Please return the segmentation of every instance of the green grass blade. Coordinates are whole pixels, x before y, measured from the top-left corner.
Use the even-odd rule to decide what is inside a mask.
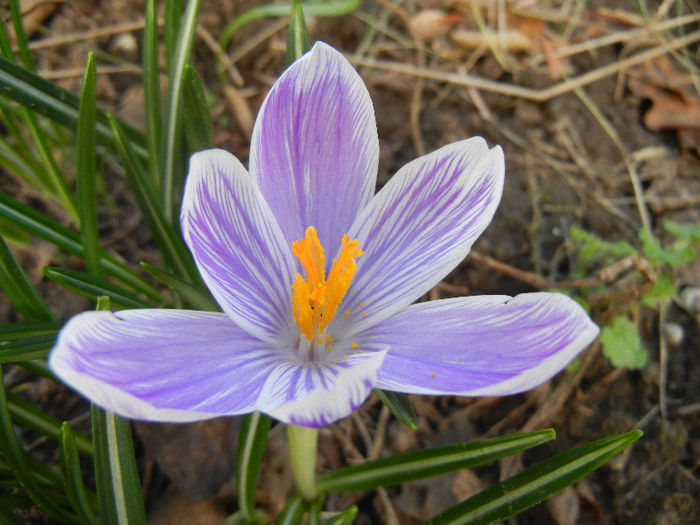
[[[159,186],[162,132],[161,120],[160,75],[159,52],[159,27],[156,0],[147,0],[145,11],[145,24],[143,36],[143,52],[142,56],[145,118],[146,122],[146,142],[148,150],[148,155],[151,185],[157,190]]]
[[[243,417],[241,428],[238,440],[236,470],[236,487],[239,507],[245,516],[251,521],[255,515],[255,487],[261,462],[267,443],[267,436],[271,423],[271,418],[259,412],[254,412]]]
[[[238,16],[226,25],[222,32],[220,39],[220,46],[222,50],[226,50],[234,33],[242,26],[252,21],[260,18],[282,16],[289,16],[292,5],[291,3],[282,3],[278,4],[268,4],[252,8]],[[361,4],[361,0],[331,0],[320,2],[304,2],[304,11],[307,16],[326,17],[334,17],[341,16],[352,13],[359,8]]]
[[[110,117],[110,122],[114,133],[116,149],[124,165],[128,181],[148,226],[165,259],[178,275],[188,278],[194,282],[202,282],[193,260],[181,236],[168,221],[165,216],[160,202],[148,179],[134,157],[120,125],[116,119]]]
[[[13,422],[20,426],[31,429],[38,433],[54,440],[59,441],[61,434],[61,421],[47,414],[38,408],[33,404],[10,392],[7,392],[8,408]],[[85,435],[73,433],[73,438],[74,444],[80,452],[90,455],[94,454],[91,441]]]
[[[0,234],[0,287],[17,311],[28,321],[53,321],[55,317],[44,301],[39,293],[15,258],[2,236]]]
[[[300,495],[295,495],[290,498],[285,506],[278,516],[274,523],[277,525],[298,525],[303,523],[302,519],[307,506],[303,499]]]
[[[78,449],[76,442],[75,434],[67,422],[63,422],[60,428],[59,450],[60,460],[67,496],[72,506],[79,514],[83,518],[84,522],[90,525],[98,525],[98,521],[93,512],[89,502],[89,498],[84,486],[81,469]]]
[[[105,296],[109,297],[111,301],[127,308],[145,308],[150,305],[143,301],[136,295],[122,288],[103,279],[94,277],[88,274],[74,270],[62,268],[50,267],[43,267],[43,273],[47,278],[68,289],[95,300],[101,296]]]
[[[323,525],[351,525],[357,515],[359,510],[357,506],[353,505],[352,506],[325,521]]]
[[[636,441],[643,433],[639,430],[605,438],[577,447],[546,460],[470,498],[427,521],[425,525],[467,525],[486,524],[503,521],[544,500],[574,483],[593,471]]]
[[[15,35],[15,40],[20,52],[20,56],[25,67],[30,70],[34,71],[36,69],[34,60],[28,45],[28,41],[25,30],[19,0],[10,0],[10,9]]]
[[[10,506],[4,500],[0,499],[0,523],[7,525],[26,525],[26,522],[19,519]]]
[[[185,133],[189,152],[195,152],[215,147],[213,128],[209,107],[206,100],[206,95],[201,79],[193,67],[187,64],[184,70],[183,84],[184,88],[183,99],[183,108],[186,122]]]
[[[57,321],[40,321],[38,322],[12,323],[0,325],[0,342],[12,341],[29,337],[46,334],[55,333],[61,328],[62,324]]]
[[[64,227],[37,211],[17,201],[5,193],[0,192],[0,218],[6,220],[31,234],[39,237],[72,254],[83,257],[84,251],[79,235]],[[162,302],[164,298],[160,292],[137,275],[125,264],[103,251],[101,262],[103,270],[110,275],[118,279],[140,293],[144,294],[156,302]]]
[[[95,470],[100,521],[104,525],[147,525],[146,515],[134,453],[131,429],[129,421],[92,405],[92,420]]]
[[[521,451],[554,439],[556,435],[552,429],[536,431],[505,436],[411,452],[365,462],[361,464],[342,468],[320,477],[318,481],[318,489],[323,492],[332,492],[365,490],[427,478],[483,464]]]
[[[78,119],[79,101],[78,97],[53,83],[17,64],[4,56],[0,56],[0,94],[41,115],[46,117],[71,130],[76,130]],[[146,142],[143,133],[130,126],[123,124],[133,148],[141,161],[147,161],[148,155],[147,149],[142,145]],[[105,112],[98,109],[97,113],[96,138],[98,143],[109,146],[112,140],[112,135]]]
[[[82,240],[84,248],[84,257],[88,273],[95,277],[99,277],[101,273],[99,236],[97,222],[97,200],[96,189],[97,185],[95,128],[96,122],[96,70],[94,53],[90,52],[82,85],[77,132],[77,175],[76,180]]]
[[[175,59],[174,57],[176,52],[178,35],[179,36],[182,13],[183,0],[165,0],[164,13],[164,37],[165,45],[166,67],[169,74],[169,78],[172,78],[172,70]]]
[[[300,0],[294,0],[291,9],[287,37],[287,45],[285,58],[287,66],[298,59],[311,48],[308,33]]]
[[[52,334],[46,334],[29,337],[24,339],[0,345],[0,363],[20,362],[46,358],[49,351],[55,343],[56,333]]]
[[[61,523],[76,523],[76,517],[58,505],[45,489],[40,486],[38,481],[34,476],[27,463],[27,458],[23,452],[16,438],[11,417],[9,412],[2,370],[0,365],[0,451],[27,495],[32,499],[33,503],[49,516]]]
[[[374,392],[377,396],[390,410],[397,419],[409,428],[413,430],[417,430],[417,417],[410,401],[405,394],[377,389],[374,389]]]
[[[205,287],[199,287],[182,280],[177,276],[173,274],[143,261],[140,266],[148,273],[165,284],[187,301],[199,310],[212,311],[220,311],[219,306]]]
[[[161,180],[161,193],[165,217],[173,224],[176,220],[176,206],[180,199],[180,189],[175,186],[184,179],[180,156],[182,152],[181,143],[183,136],[181,102],[182,104],[184,73],[185,65],[189,62],[192,51],[201,0],[189,0],[179,30],[172,57],[172,63],[169,67],[170,81],[165,118],[166,125],[164,133],[164,158],[162,162],[163,172]]]

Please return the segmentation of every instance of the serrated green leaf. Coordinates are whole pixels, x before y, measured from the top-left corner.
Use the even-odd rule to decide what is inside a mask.
[[[656,308],[660,302],[672,297],[675,293],[676,289],[675,283],[671,277],[665,274],[660,274],[650,290],[645,293],[641,298],[642,304],[651,308]]]
[[[407,395],[395,392],[385,391],[378,389],[374,389],[374,392],[377,396],[390,410],[397,419],[409,428],[413,430],[417,430],[417,417],[410,401]]]
[[[677,221],[666,220],[663,224],[664,228],[678,238],[678,240],[696,243],[700,243],[700,224],[690,224],[675,222]]]
[[[661,246],[661,242],[646,229],[639,230],[639,238],[642,244],[642,251],[645,257],[651,262],[663,264],[668,264],[672,266],[679,267],[692,262],[695,257],[695,252],[692,247],[684,243],[675,243],[665,248]]]
[[[554,439],[555,435],[554,430],[548,429],[505,436],[411,452],[365,462],[360,464],[342,468],[321,476],[318,481],[318,489],[322,492],[333,492],[365,490],[427,478],[483,464],[518,452]]]
[[[96,120],[96,70],[94,53],[90,52],[88,56],[88,60],[82,86],[77,131],[76,145],[77,151],[77,174],[76,179],[82,243],[84,247],[84,257],[88,274],[94,277],[99,277],[101,273],[99,236],[97,222],[97,202],[96,189],[97,185],[95,128]]]
[[[610,323],[602,328],[600,338],[601,345],[603,354],[608,358],[613,366],[622,367],[629,369],[635,369],[643,367],[647,361],[647,351],[642,342],[637,325],[625,316],[618,316]]]
[[[557,455],[487,489],[425,522],[425,525],[484,525],[505,520],[546,499],[583,478],[636,441],[643,434],[639,429],[631,432],[598,440]]]
[[[188,149],[191,153],[215,147],[213,128],[209,107],[207,103],[205,91],[201,79],[193,67],[187,64],[184,69],[183,90],[183,106],[186,124],[185,133]]]
[[[236,470],[236,487],[239,507],[247,519],[253,520],[255,516],[255,487],[260,466],[267,443],[267,436],[271,423],[271,418],[259,412],[254,412],[243,417],[238,440]]]
[[[4,238],[0,234],[0,287],[17,311],[28,321],[51,321],[55,318],[43,299],[22,268],[5,242]]]
[[[89,497],[83,482],[78,449],[76,445],[75,434],[67,422],[63,422],[60,428],[59,453],[62,472],[67,496],[72,506],[79,514],[87,525],[98,525],[98,521],[93,512],[89,501]]]
[[[79,235],[64,227],[37,211],[21,203],[4,193],[0,191],[0,217],[8,221],[32,234],[37,236],[72,254],[83,257],[84,251]],[[157,302],[163,302],[164,298],[161,293],[138,276],[125,264],[106,252],[102,252],[101,259],[102,270]]]
[[[576,241],[578,247],[577,258],[580,271],[588,268],[593,262],[598,261],[607,262],[611,257],[616,258],[637,254],[637,252],[630,244],[624,241],[610,242],[602,239],[591,233],[574,226],[570,227],[570,234],[573,240]]]
[[[292,3],[289,19],[287,38],[287,43],[285,59],[288,66],[299,58],[311,48],[309,37],[305,22],[303,11],[300,0],[294,0]]]
[[[95,300],[100,296],[107,296],[115,303],[128,308],[144,308],[150,306],[136,295],[126,290],[119,286],[100,278],[96,278],[85,273],[65,268],[45,267],[42,271],[47,278],[68,289]]]

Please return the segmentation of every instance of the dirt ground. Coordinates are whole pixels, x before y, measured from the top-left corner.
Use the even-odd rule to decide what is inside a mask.
[[[664,219],[697,224],[700,213],[700,95],[687,62],[698,64],[698,37],[681,47],[677,40],[697,32],[699,19],[652,34],[643,30],[645,18],[668,21],[700,11],[698,2],[384,1],[364,3],[358,12],[341,18],[308,20],[312,40],[324,40],[347,54],[366,82],[375,105],[381,149],[379,180],[380,186],[407,161],[453,141],[479,134],[505,150],[507,179],[503,201],[494,220],[465,262],[430,293],[430,299],[469,294],[514,293],[562,287],[584,294],[573,282],[577,255],[569,231],[572,224],[610,241],[625,240],[635,245],[642,222],[638,203],[645,209],[654,232],[665,241]],[[596,342],[567,371],[541,387],[520,397],[471,399],[411,397],[420,420],[417,432],[401,426],[374,397],[348,419],[321,430],[319,470],[424,447],[552,426],[558,440],[520,456],[475,470],[383,490],[329,497],[325,508],[333,511],[354,503],[361,508],[356,523],[414,524],[545,457],[606,435],[642,427],[646,435],[630,450],[559,496],[510,521],[514,524],[692,524],[699,520],[700,374],[698,315],[674,300],[660,310],[640,307],[635,314],[650,360],[640,371],[612,367]],[[43,26],[33,34],[39,71],[77,93],[88,50],[98,50],[99,105],[143,128],[143,91],[138,70],[144,2],[135,0],[59,2],[37,19]],[[238,420],[219,420],[193,425],[137,425],[147,504],[153,523],[220,523],[235,507],[231,484]],[[244,26],[232,39],[227,70],[218,76],[214,46],[226,22],[256,2],[203,0],[193,63],[212,94],[216,143],[246,161],[252,123],[267,90],[284,67],[285,20],[263,19]],[[158,260],[130,196],[122,173],[107,161],[104,180],[111,196],[99,205],[104,244],[131,262]],[[273,428],[258,488],[258,505],[275,515],[293,490],[281,425]],[[601,326],[636,302],[648,283],[643,272],[626,272],[587,295],[594,318]],[[40,382],[26,394],[37,400],[51,397],[57,417],[79,416],[88,406],[63,388]],[[63,319],[90,306],[88,301],[41,283],[51,304]],[[35,279],[56,253],[39,246],[20,254]],[[696,262],[674,273],[678,286],[698,295],[700,265]],[[12,178],[1,183],[27,201],[37,197]],[[668,323],[681,328],[681,340],[664,339]],[[0,309],[3,321],[14,318],[5,306]]]

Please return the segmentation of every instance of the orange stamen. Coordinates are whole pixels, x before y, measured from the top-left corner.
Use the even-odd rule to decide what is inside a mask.
[[[323,248],[318,238],[315,228],[311,226],[306,230],[304,239],[292,243],[292,251],[306,271],[306,279],[298,273],[292,286],[292,303],[295,319],[301,333],[305,335],[308,341],[312,341],[314,334],[321,335],[335,315],[339,305],[347,292],[356,270],[355,259],[363,254],[357,239],[351,240],[347,235],[343,235],[341,251],[326,280],[324,269],[325,260]]]

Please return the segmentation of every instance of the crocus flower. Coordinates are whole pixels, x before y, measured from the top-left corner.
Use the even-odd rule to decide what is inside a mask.
[[[163,309],[86,312],[75,317],[63,328],[49,361],[57,376],[97,404],[126,417],[144,420],[181,422],[260,411],[291,424],[317,428],[347,416],[362,404],[373,388],[409,393],[475,396],[512,394],[532,388],[553,376],[594,339],[599,330],[576,303],[563,295],[549,293],[464,297],[413,304],[460,263],[491,220],[501,196],[504,179],[504,154],[477,137],[447,145],[406,165],[374,196],[378,159],[378,141],[373,106],[361,78],[340,53],[319,42],[312,50],[288,68],[272,87],[258,115],[251,141],[249,171],[232,155],[219,149],[200,152],[191,157],[181,213],[181,229],[203,279],[224,313]]]

